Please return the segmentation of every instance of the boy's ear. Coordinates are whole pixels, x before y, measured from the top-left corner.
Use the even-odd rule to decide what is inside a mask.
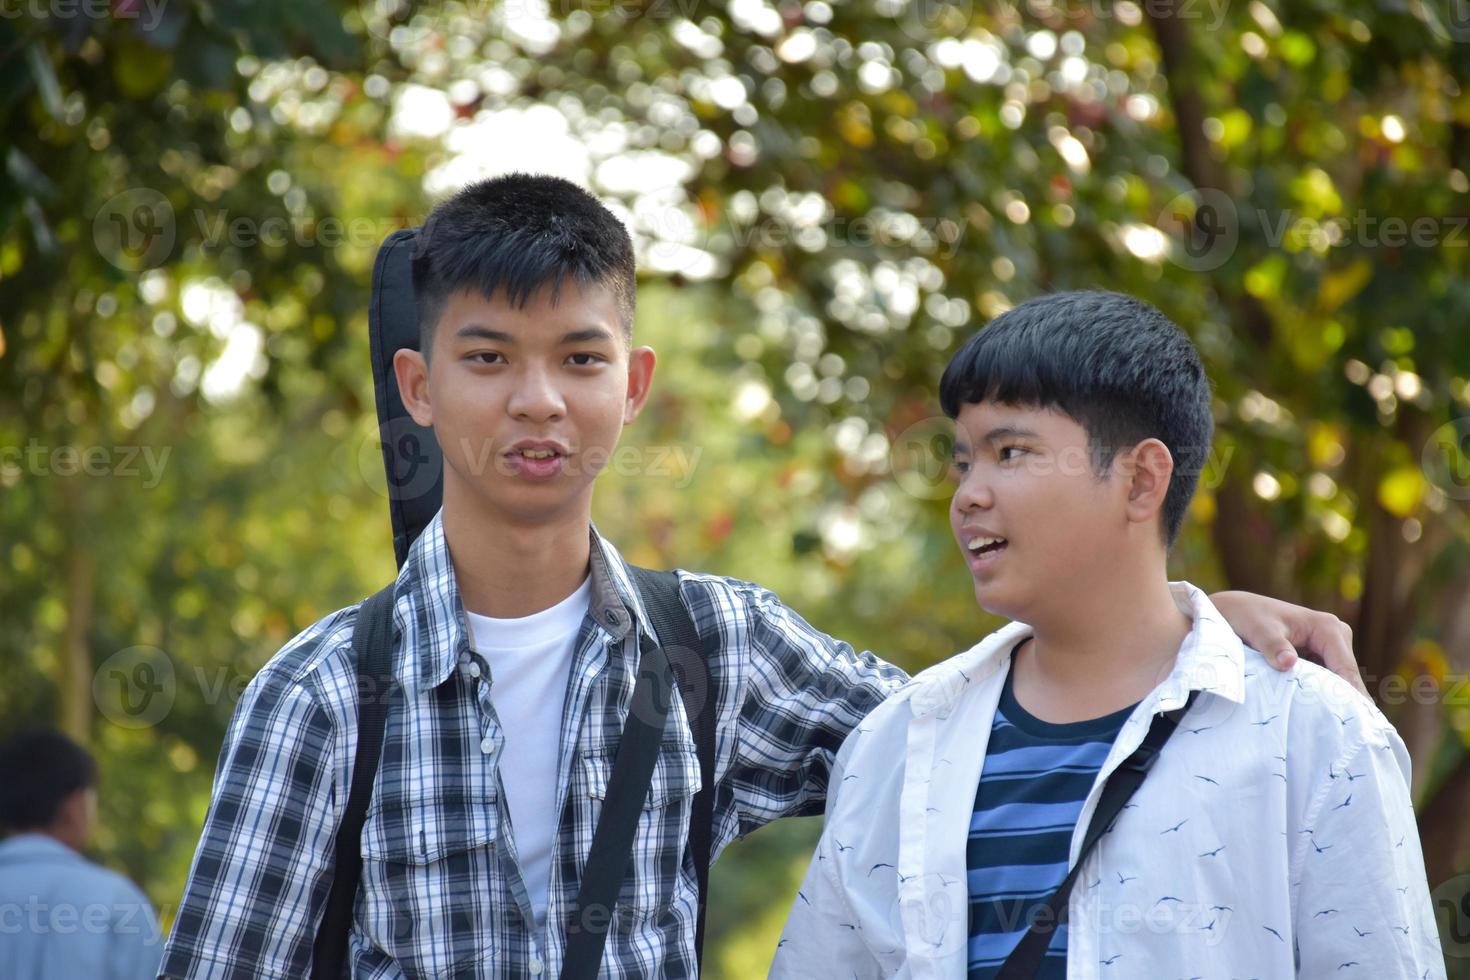
[[[1127,510],[1130,521],[1141,523],[1154,521],[1162,510],[1174,469],[1174,462],[1168,448],[1157,438],[1148,438],[1121,454],[1122,473],[1127,482]]]
[[[405,347],[394,354],[393,367],[401,398],[410,415],[417,424],[427,427],[432,425],[432,406],[429,398],[428,365],[422,353]]]
[[[632,349],[629,354],[628,369],[628,386],[624,414],[624,425],[630,424],[638,417],[648,397],[657,361],[656,355],[652,348],[644,346]]]

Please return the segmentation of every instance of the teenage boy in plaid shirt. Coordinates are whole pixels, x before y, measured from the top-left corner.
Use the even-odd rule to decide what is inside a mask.
[[[382,761],[362,835],[363,872],[347,953],[352,977],[540,977],[560,973],[570,917],[636,677],[639,636],[653,631],[622,557],[590,522],[595,475],[648,397],[656,354],[632,344],[635,286],[632,242],[616,217],[580,187],[550,177],[510,175],[469,186],[434,209],[414,273],[423,351],[398,351],[394,367],[405,404],[418,423],[432,425],[444,453],[443,508],[418,539],[395,582],[395,675],[403,688],[387,719]],[[310,626],[267,662],[238,703],[221,755],[202,837],[160,971],[171,978],[305,977],[332,876],[334,838],[351,780],[358,715],[352,605]],[[767,589],[731,578],[680,571],[681,597],[702,637],[718,637],[707,690],[717,709],[713,852],[777,817],[821,813],[834,753],[863,716],[907,679],[899,669],[816,630]],[[684,844],[700,774],[688,711],[676,696],[621,894],[607,932],[602,977],[666,979],[695,976],[696,873]],[[1294,659],[1294,642],[1315,650],[1346,676],[1357,678],[1346,628],[1332,616],[1237,592],[1214,600],[1252,646]]]

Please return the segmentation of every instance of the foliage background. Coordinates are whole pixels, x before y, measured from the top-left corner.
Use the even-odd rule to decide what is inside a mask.
[[[1463,5],[1167,0],[977,6],[921,0],[651,0],[444,2],[47,1],[5,8],[0,46],[0,718],[57,723],[94,748],[106,773],[96,856],[139,880],[170,922],[201,823],[232,695],[298,629],[376,588],[393,570],[367,365],[366,302],[375,247],[392,229],[417,224],[438,196],[474,177],[522,168],[564,173],[617,204],[638,237],[642,275],[638,332],[662,354],[654,401],[624,444],[699,452],[692,477],[607,474],[597,521],[637,562],[723,571],[772,586],[820,626],[918,669],[995,626],[977,610],[945,526],[934,391],[946,355],[987,318],[1042,290],[1097,286],[1133,291],[1163,308],[1196,338],[1217,386],[1218,445],[1173,571],[1204,586],[1252,589],[1335,611],[1355,627],[1364,676],[1410,746],[1431,886],[1470,870],[1469,608],[1470,290],[1466,276],[1470,110]],[[817,828],[796,820],[735,845],[717,869],[710,976],[762,976]],[[140,718],[111,684],[110,664],[164,665],[169,704]]]

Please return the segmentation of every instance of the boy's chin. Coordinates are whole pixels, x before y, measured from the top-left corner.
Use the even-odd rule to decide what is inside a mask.
[[[978,605],[986,612],[1005,619],[1023,621],[1022,613],[1025,603],[1015,596],[1007,594],[1006,590],[998,589],[994,585],[976,582],[974,586],[974,594]]]
[[[527,483],[481,487],[479,495],[489,511],[499,514],[517,525],[536,525],[549,523],[581,503],[588,488],[584,482],[563,478],[542,483]]]

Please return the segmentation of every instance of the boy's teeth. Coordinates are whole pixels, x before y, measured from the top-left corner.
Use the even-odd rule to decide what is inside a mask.
[[[549,458],[555,455],[554,450],[544,449],[524,449],[519,452],[524,456],[531,459],[544,459]]]
[[[971,551],[976,551],[993,544],[1001,544],[1005,543],[1005,539],[996,537],[977,537],[969,540],[967,544],[967,549]]]

